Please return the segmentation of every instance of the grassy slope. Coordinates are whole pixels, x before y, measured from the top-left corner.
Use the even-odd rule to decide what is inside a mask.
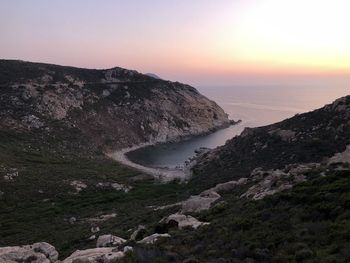
[[[85,220],[102,214],[117,213],[117,217],[100,224],[101,233],[112,233],[128,239],[130,233],[129,229],[134,229],[140,224],[149,224],[161,219],[168,211],[161,211],[156,213],[147,206],[164,204],[177,201],[188,195],[183,187],[176,183],[165,185],[158,184],[149,179],[141,181],[132,181],[140,173],[122,166],[117,163],[98,154],[87,156],[79,156],[69,152],[65,154],[59,151],[59,138],[51,140],[51,146],[55,145],[57,149],[49,148],[44,145],[37,149],[38,142],[33,135],[29,135],[0,132],[0,190],[4,193],[0,200],[0,246],[24,244],[41,241],[49,242],[56,246],[62,256],[66,256],[77,248],[81,249],[95,246],[95,241],[86,241],[92,234],[90,230],[90,223]],[[101,189],[94,187],[99,182],[114,182],[130,184],[135,188],[127,194],[113,190]],[[73,189],[68,183],[73,180],[82,180],[90,186],[79,194],[75,194]],[[12,182],[6,182],[3,177],[7,168],[18,168],[19,176]],[[71,225],[68,220],[72,217],[77,217],[77,222]],[[39,193],[40,189],[44,193]]]

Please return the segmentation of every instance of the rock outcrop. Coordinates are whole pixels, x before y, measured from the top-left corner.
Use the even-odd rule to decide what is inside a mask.
[[[9,263],[16,263],[20,262],[31,263],[50,263],[57,262],[58,258],[58,253],[55,248],[51,245],[45,242],[41,242],[39,243],[35,243],[32,245],[21,246],[9,247],[0,247],[0,262]]]

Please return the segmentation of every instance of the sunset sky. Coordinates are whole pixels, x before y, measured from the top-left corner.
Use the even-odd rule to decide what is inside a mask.
[[[0,58],[18,59],[92,68],[104,68],[119,66],[157,74],[166,79],[177,80],[197,85],[214,84],[247,83],[256,81],[268,83],[272,81],[313,78],[320,81],[332,79],[343,84],[350,84],[350,1],[342,0],[126,0],[0,0]]]

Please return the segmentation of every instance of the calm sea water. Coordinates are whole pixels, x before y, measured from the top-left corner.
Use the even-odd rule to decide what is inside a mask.
[[[329,103],[342,96],[350,94],[350,88],[304,87],[218,87],[198,87],[197,89],[204,95],[218,104],[229,114],[230,118],[236,120],[241,119],[243,123],[216,132],[210,135],[193,138],[186,141],[147,147],[128,154],[129,159],[135,162],[146,166],[155,167],[166,167],[171,168],[182,165],[186,160],[194,155],[194,150],[203,147],[213,148],[224,144],[229,139],[241,133],[245,127],[256,127],[271,124],[293,116],[298,113],[310,111],[321,107]]]

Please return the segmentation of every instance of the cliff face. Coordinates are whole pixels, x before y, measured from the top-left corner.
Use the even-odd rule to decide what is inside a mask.
[[[129,70],[118,68],[103,70],[94,70],[18,61],[0,60],[0,128],[24,131],[41,131],[45,133],[53,132],[54,126],[58,124],[64,129],[72,129],[78,132],[88,141],[91,148],[99,148],[105,150],[118,149],[145,142],[161,142],[185,136],[201,134],[229,125],[228,117],[217,104],[198,93],[193,87],[175,82],[161,80]]]

